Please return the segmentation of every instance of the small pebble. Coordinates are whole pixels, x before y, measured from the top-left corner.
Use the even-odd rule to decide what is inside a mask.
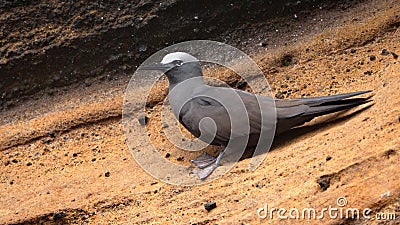
[[[138,51],[141,52],[145,52],[147,49],[147,45],[145,44],[140,44],[138,47]]]
[[[263,42],[260,42],[258,45],[258,46],[263,47],[265,47],[267,44]]]
[[[398,59],[398,55],[396,53],[392,52],[391,53],[394,58],[394,59]]]
[[[110,176],[110,172],[108,171],[106,172],[105,173],[105,177],[109,177]]]
[[[319,178],[317,182],[319,185],[321,189],[321,191],[325,191],[330,187],[330,183],[331,177],[327,176],[325,177],[323,176]]]
[[[366,71],[365,70],[364,75],[371,75],[372,73],[372,71]]]
[[[240,89],[245,87],[247,84],[248,83],[244,80],[239,81],[236,85],[236,88]]]
[[[165,157],[168,158],[172,155],[170,153],[166,153]]]
[[[355,52],[356,54],[356,49],[351,49],[350,52],[354,54]]]
[[[43,139],[42,142],[43,144],[47,144],[51,142],[51,140],[49,139]]]
[[[53,214],[53,219],[56,220],[61,219],[67,216],[67,214],[63,212],[58,212]]]
[[[32,165],[32,162],[29,162],[25,165],[30,166]]]
[[[376,57],[373,55],[372,55],[368,58],[370,58],[370,61],[372,61],[376,60]]]
[[[14,163],[18,163],[18,160],[17,159],[13,159],[12,162]]]
[[[276,93],[275,96],[275,97],[279,99],[283,99],[284,97],[283,93],[280,91]]]
[[[84,215],[80,218],[83,220],[87,220],[89,217],[90,216]]]
[[[177,158],[177,161],[183,161],[184,159],[185,158],[181,156]]]
[[[53,138],[55,137],[55,133],[51,131],[47,133],[49,134],[48,135]]]
[[[370,119],[370,117],[365,117],[362,121],[364,122]]]
[[[328,161],[332,159],[332,157],[331,156],[327,156],[326,159],[326,161]]]
[[[381,53],[381,55],[382,55],[386,56],[390,54],[390,53],[387,49],[383,49]]]
[[[216,208],[216,202],[208,202],[210,203],[205,203],[204,206],[207,211],[209,211],[215,208]]]
[[[141,126],[145,126],[146,125],[148,121],[148,117],[144,115],[142,115],[138,117],[138,120]]]
[[[167,123],[163,122],[162,124],[162,128],[164,128],[164,129],[169,127],[169,125]]]

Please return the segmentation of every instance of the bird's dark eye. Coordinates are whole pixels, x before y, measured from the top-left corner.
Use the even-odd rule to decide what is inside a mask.
[[[183,61],[181,60],[174,60],[174,64],[177,66],[181,66],[183,63]]]

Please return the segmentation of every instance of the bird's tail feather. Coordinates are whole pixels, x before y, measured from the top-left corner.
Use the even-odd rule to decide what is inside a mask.
[[[337,102],[344,99],[348,99],[348,98],[363,94],[371,92],[371,90],[366,90],[368,91],[361,91],[348,93],[335,95],[329,96],[318,97],[302,98],[298,98],[295,100],[300,100],[306,104],[307,105],[311,106],[324,104],[329,103]]]
[[[371,102],[370,97],[366,97],[368,98],[360,98],[346,99],[337,101],[329,102],[317,106],[313,106],[302,115],[306,116],[310,116],[315,117],[327,114],[344,110],[352,108],[356,106]]]
[[[307,98],[296,99],[294,103],[299,105],[290,106],[293,102],[289,102],[284,108],[279,111],[277,124],[276,129],[276,134],[282,133],[294,127],[299,126],[305,123],[310,121],[314,118],[320,116],[353,108],[353,107],[367,103],[371,101],[370,99],[373,95],[363,98],[349,98],[359,95],[371,92],[372,91],[361,91],[349,93],[330,96]],[[285,104],[279,103],[283,105]]]

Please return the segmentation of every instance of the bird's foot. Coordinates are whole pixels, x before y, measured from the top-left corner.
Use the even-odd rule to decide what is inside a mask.
[[[201,180],[203,180],[209,176],[220,164],[220,161],[224,153],[222,150],[217,158],[216,158],[204,152],[201,156],[196,159],[191,161],[193,163],[199,168],[198,175]]]
[[[190,161],[195,164],[198,168],[202,169],[207,167],[214,163],[217,159],[214,157],[210,155],[205,152],[203,152],[197,159],[193,160]]]
[[[217,164],[213,163],[213,164],[205,168],[199,169],[198,174],[199,178],[202,180],[203,180],[209,176],[218,166]]]

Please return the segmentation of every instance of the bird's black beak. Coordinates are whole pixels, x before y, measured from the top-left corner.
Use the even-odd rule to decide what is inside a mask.
[[[173,68],[175,66],[167,64],[156,63],[154,64],[146,65],[140,68],[140,69],[145,70],[158,70],[164,72],[165,72]]]

